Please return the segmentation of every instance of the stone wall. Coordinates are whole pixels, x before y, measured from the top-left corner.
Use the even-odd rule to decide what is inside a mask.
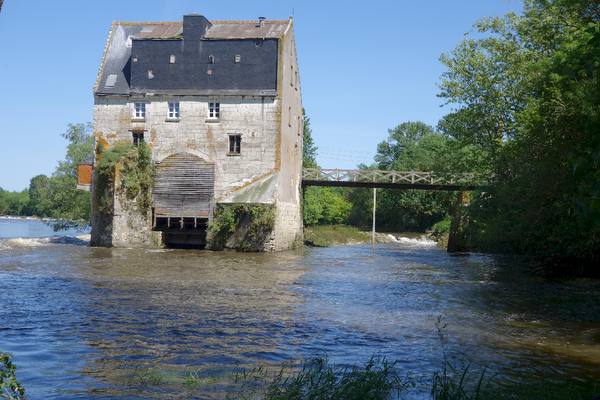
[[[265,251],[278,251],[290,249],[296,247],[301,247],[303,243],[303,224],[300,205],[298,204],[283,202],[278,202],[276,210],[276,220],[274,229],[271,238],[265,245]]]
[[[94,207],[92,213],[92,222],[91,245],[95,246],[129,248],[143,248],[162,247],[162,232],[152,232],[152,210],[142,213],[138,212],[136,208],[136,199],[127,199],[122,186],[119,174],[117,169],[115,180],[115,195],[113,201],[113,214],[107,215],[100,213],[98,207]]]
[[[239,96],[202,98],[189,96],[174,97],[148,96],[136,98],[97,97],[94,109],[94,135],[106,146],[132,142],[132,132],[136,131],[143,132],[145,141],[152,146],[153,159],[156,163],[173,154],[180,152],[188,152],[215,164],[215,198],[218,199],[271,173],[278,169],[279,147],[279,100],[268,97],[245,97]],[[241,138],[241,155],[229,155],[229,138],[230,134],[239,134]],[[135,102],[146,102],[146,118],[142,120],[132,118]],[[168,119],[168,103],[178,101],[180,105],[180,119]],[[220,119],[208,119],[208,106],[210,102],[220,102]]]
[[[151,210],[144,214],[141,214],[135,210],[135,199],[131,200],[126,198],[122,193],[115,200],[115,211],[113,217],[113,225],[112,246],[122,248],[150,248],[162,246],[162,232],[152,232],[152,212]]]

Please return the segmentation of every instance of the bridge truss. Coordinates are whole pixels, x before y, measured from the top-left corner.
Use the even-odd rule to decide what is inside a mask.
[[[486,183],[482,176],[474,173],[447,173],[403,171],[359,170],[348,170],[313,168],[303,168],[302,186],[326,186],[349,187],[386,188],[456,191],[471,190]]]

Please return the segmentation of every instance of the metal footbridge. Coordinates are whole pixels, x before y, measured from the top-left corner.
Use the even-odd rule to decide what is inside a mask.
[[[311,186],[354,187],[377,188],[411,189],[457,191],[473,190],[475,187],[487,184],[487,180],[482,174],[468,173],[448,173],[405,171],[358,170],[325,169],[320,168],[303,168],[302,181],[302,187]]]

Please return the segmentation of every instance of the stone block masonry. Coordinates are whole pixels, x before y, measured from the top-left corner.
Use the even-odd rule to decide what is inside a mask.
[[[294,246],[302,246],[303,242],[303,224],[300,206],[299,204],[280,202],[277,203],[275,227],[270,240],[265,246],[265,251],[279,251],[294,248]]]

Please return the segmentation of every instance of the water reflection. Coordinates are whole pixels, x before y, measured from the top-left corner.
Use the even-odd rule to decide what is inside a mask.
[[[440,314],[448,325],[444,331],[450,353],[505,371],[551,367],[563,374],[585,380],[600,379],[600,301],[597,282],[546,283],[530,277],[511,261],[483,255],[452,256],[426,243],[380,244],[374,254],[367,245],[270,254],[246,254],[172,250],[158,251],[91,248],[73,243],[53,243],[34,246],[8,246],[0,250],[0,333],[0,350],[14,353],[20,376],[31,398],[80,398],[82,394],[109,398],[113,396],[166,398],[207,398],[206,394],[184,391],[174,394],[172,388],[139,385],[133,377],[146,367],[167,371],[186,371],[200,369],[218,372],[236,365],[251,365],[256,362],[278,363],[291,357],[302,358],[327,351],[332,362],[358,363],[377,353],[395,359],[410,371],[429,373],[440,366],[440,343],[434,323]]]

